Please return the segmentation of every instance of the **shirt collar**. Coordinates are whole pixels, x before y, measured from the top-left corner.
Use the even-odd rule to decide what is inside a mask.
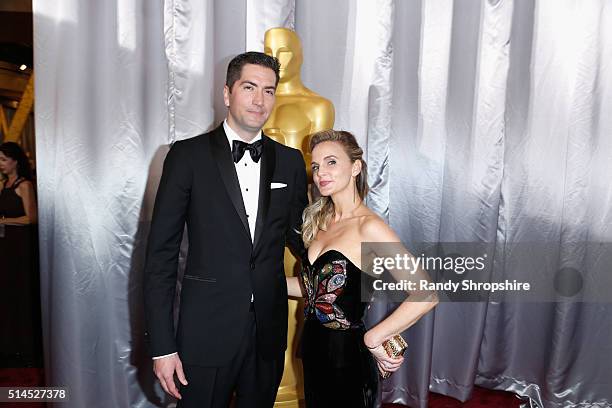
[[[229,125],[226,118],[223,123],[223,127],[231,149],[233,140],[237,140],[242,141],[246,143],[252,143],[262,139],[262,131],[260,130],[256,136],[249,142],[247,142],[240,137]]]

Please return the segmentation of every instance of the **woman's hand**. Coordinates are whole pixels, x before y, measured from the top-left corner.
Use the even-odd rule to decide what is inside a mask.
[[[366,345],[374,357],[376,361],[378,368],[381,373],[388,372],[394,372],[398,370],[401,365],[404,361],[404,357],[401,356],[396,358],[389,357],[381,343],[375,347],[370,347]]]

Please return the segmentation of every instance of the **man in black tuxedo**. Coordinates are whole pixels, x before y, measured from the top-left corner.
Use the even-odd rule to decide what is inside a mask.
[[[234,391],[236,395],[236,407],[272,407],[282,375],[287,337],[287,291],[283,263],[285,243],[299,256],[304,252],[299,232],[302,212],[307,203],[305,166],[300,152],[276,142],[261,133],[261,129],[273,109],[279,76],[279,63],[275,58],[254,51],[236,56],[229,64],[224,92],[225,105],[229,108],[226,120],[216,129],[206,134],[174,143],[165,160],[163,172],[156,198],[148,244],[145,277],[145,311],[147,336],[154,362],[154,371],[165,391],[180,399],[178,407],[227,407]],[[179,248],[185,223],[188,231],[189,249],[180,298],[179,320],[175,335],[173,316]],[[174,380],[175,374],[181,384],[180,393]]]

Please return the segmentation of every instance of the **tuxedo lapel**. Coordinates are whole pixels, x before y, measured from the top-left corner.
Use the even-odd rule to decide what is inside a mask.
[[[211,138],[211,153],[217,164],[221,177],[229,196],[244,227],[244,230],[251,242],[251,237],[245,208],[243,198],[241,193],[240,186],[228,141],[222,126],[219,126],[214,132]],[[261,203],[261,195],[260,200]]]
[[[260,174],[260,181],[258,207],[254,239],[254,248],[256,248],[262,233],[270,202],[270,186],[276,163],[275,149],[272,140],[262,134],[263,144],[263,151],[261,159]]]

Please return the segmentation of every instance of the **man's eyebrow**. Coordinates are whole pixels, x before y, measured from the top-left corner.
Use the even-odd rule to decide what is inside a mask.
[[[251,85],[255,87],[258,87],[259,85],[249,80],[244,80],[240,82],[240,85],[247,84]],[[276,86],[270,85],[269,86],[265,86],[264,89],[271,89],[275,90],[276,88]]]

